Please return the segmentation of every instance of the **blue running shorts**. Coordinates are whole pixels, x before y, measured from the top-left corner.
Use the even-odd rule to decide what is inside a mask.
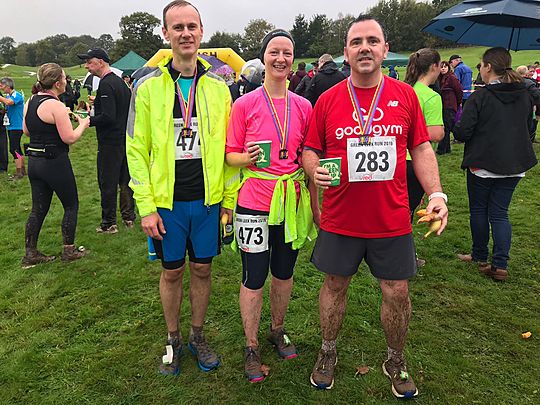
[[[174,201],[172,210],[158,208],[158,213],[161,217],[166,231],[162,241],[153,239],[154,247],[157,255],[161,260],[164,269],[172,270],[180,268],[185,264],[186,248],[190,262],[205,264],[211,263],[214,256],[220,254],[220,232],[219,221],[220,203],[209,206],[204,205],[204,199],[192,201]]]

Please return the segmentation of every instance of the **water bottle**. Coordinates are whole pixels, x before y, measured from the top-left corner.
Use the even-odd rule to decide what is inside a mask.
[[[233,231],[233,227],[232,223],[228,223],[229,218],[227,213],[226,213],[222,215],[221,220],[222,227],[223,231],[222,243],[226,245],[232,244],[234,237]]]

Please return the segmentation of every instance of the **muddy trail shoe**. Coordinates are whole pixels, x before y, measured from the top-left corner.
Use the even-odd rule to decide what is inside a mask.
[[[76,246],[65,246],[63,252],[61,256],[61,260],[64,262],[69,262],[77,260],[82,258],[88,254],[90,253],[90,251],[85,249],[84,246],[74,247]]]
[[[314,366],[312,373],[310,377],[310,381],[313,386],[319,389],[324,389],[328,390],[332,388],[334,384],[334,377],[335,367],[337,364],[337,351],[325,351],[321,349],[319,352],[318,358]]]
[[[183,353],[183,346],[182,342],[178,339],[168,339],[167,342],[159,369],[160,374],[165,375],[178,376],[180,373],[179,361]]]
[[[134,221],[132,220],[123,220],[124,226],[128,229],[133,229],[134,227]]]
[[[280,357],[284,359],[292,359],[297,357],[298,355],[295,345],[291,341],[283,327],[275,330],[270,329],[268,340],[275,348]]]
[[[254,383],[260,382],[264,380],[265,376],[261,369],[262,363],[261,364],[260,352],[258,346],[249,346],[245,348],[244,358],[245,374],[249,381],[249,382]]]
[[[118,227],[115,223],[115,225],[108,226],[100,226],[96,228],[96,232],[98,233],[107,234],[114,234],[118,233]]]
[[[25,256],[22,258],[21,263],[23,269],[34,267],[35,265],[52,261],[56,259],[56,256],[52,255],[48,256],[36,250],[35,251],[27,252]]]
[[[418,395],[418,391],[414,382],[408,373],[405,362],[395,363],[391,360],[387,360],[383,363],[382,368],[384,373],[390,380],[392,384],[392,392],[396,398],[401,398],[406,399],[415,397]]]
[[[189,338],[188,348],[194,356],[196,356],[199,368],[203,371],[207,372],[217,368],[220,364],[220,360],[218,356],[214,350],[209,346],[205,338],[203,333],[198,335],[191,335]]]

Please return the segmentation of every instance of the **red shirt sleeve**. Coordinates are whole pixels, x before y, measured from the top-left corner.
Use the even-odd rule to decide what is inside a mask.
[[[321,152],[324,152],[326,148],[325,141],[325,136],[326,104],[323,99],[319,99],[314,108],[311,114],[307,133],[305,142],[304,147],[314,149]]]
[[[409,102],[411,114],[410,113],[411,121],[409,131],[407,139],[407,148],[410,150],[421,144],[430,140],[429,135],[424,117],[416,94],[411,87],[408,96]]]
[[[245,111],[242,103],[239,98],[233,105],[230,118],[228,123],[226,145],[225,153],[236,152],[240,153],[244,152],[246,128],[246,122]]]

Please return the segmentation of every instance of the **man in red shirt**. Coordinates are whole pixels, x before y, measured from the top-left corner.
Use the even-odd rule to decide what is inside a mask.
[[[390,378],[394,395],[401,398],[414,397],[418,392],[412,378],[408,375],[403,352],[411,313],[411,306],[408,290],[408,281],[416,272],[415,251],[409,214],[406,178],[406,154],[408,149],[412,157],[415,173],[429,197],[428,213],[435,212],[443,223],[437,234],[442,233],[447,221],[446,195],[442,192],[436,159],[430,144],[426,126],[417,97],[411,87],[401,82],[384,76],[381,71],[381,65],[389,50],[381,25],[371,17],[361,15],[349,27],[344,53],[351,66],[351,76],[323,94],[314,108],[302,158],[304,169],[317,186],[324,190],[320,220],[320,233],[311,259],[315,266],[326,274],[320,293],[320,318],[322,333],[322,346],[310,380],[316,388],[331,389],[334,382],[334,369],[337,362],[336,340],[345,313],[347,289],[362,260],[366,261],[372,273],[379,281],[382,293],[381,319],[388,347],[388,358],[383,364],[383,371]],[[341,177],[339,186],[331,186],[332,175],[318,161],[322,158],[341,158]]]

